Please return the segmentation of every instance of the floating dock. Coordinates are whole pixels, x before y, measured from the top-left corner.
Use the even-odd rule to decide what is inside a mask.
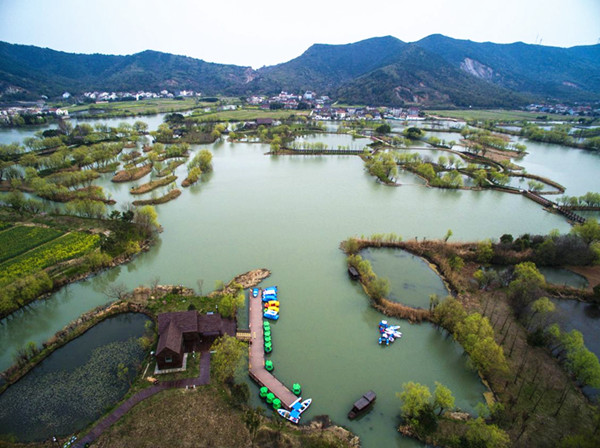
[[[262,289],[260,289],[257,297],[253,297],[251,289],[249,292],[249,327],[251,335],[249,349],[249,375],[260,387],[265,386],[280,400],[283,408],[290,410],[292,406],[298,399],[288,388],[269,372],[264,368],[265,354],[264,349],[263,326],[263,316]]]

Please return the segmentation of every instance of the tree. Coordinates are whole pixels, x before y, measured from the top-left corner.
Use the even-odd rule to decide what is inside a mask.
[[[487,317],[483,317],[480,313],[473,313],[468,316],[456,324],[454,335],[456,339],[460,342],[467,352],[471,352],[477,343],[486,338],[493,338],[494,332]]]
[[[436,381],[435,384],[436,386],[433,397],[433,408],[435,409],[439,408],[438,415],[441,415],[445,409],[452,409],[455,403],[455,399],[452,394],[449,388]]]
[[[388,278],[378,277],[367,283],[366,288],[369,295],[373,300],[378,301],[385,297],[389,294],[390,288],[390,282]]]
[[[440,302],[439,298],[437,294],[431,294],[429,297],[429,310],[430,312],[438,306]]]
[[[216,340],[213,344],[212,349],[215,352],[211,359],[211,370],[212,374],[218,382],[224,383],[233,379],[234,374],[239,364],[246,347],[242,342],[231,336],[225,335]]]
[[[420,129],[416,127],[410,127],[406,129],[405,129],[403,133],[405,137],[410,138],[408,139],[414,140],[419,138],[423,135],[423,131]]]
[[[449,239],[453,234],[452,230],[450,229],[448,229],[444,238],[444,242],[447,242]]]
[[[403,384],[403,391],[397,394],[397,395],[403,403],[401,407],[402,417],[408,420],[417,419],[419,416],[427,407],[431,398],[431,393],[429,389],[426,385],[422,385],[419,383],[409,382]]]
[[[571,233],[576,235],[580,237],[589,245],[595,242],[600,241],[600,225],[597,220],[593,218],[588,218],[585,223],[575,225],[571,231]]]
[[[219,313],[224,317],[232,319],[235,318],[236,310],[244,305],[244,298],[243,294],[234,295],[226,294],[222,298],[219,304]]]
[[[494,253],[491,240],[487,239],[478,243],[476,253],[477,261],[484,264],[489,264],[492,259]]]
[[[538,313],[546,314],[555,311],[555,304],[546,297],[542,297],[532,302],[531,308],[532,314],[527,325],[527,328]]]
[[[507,433],[495,425],[487,425],[481,416],[468,422],[467,423],[468,428],[465,434],[466,440],[471,447],[494,448],[507,448],[510,444],[510,439]]]
[[[244,422],[250,433],[251,438],[252,442],[252,446],[254,446],[254,439],[255,441],[257,431],[261,423],[264,412],[264,408],[252,408],[245,411],[244,416]]]
[[[389,124],[385,123],[384,123],[374,129],[379,134],[388,134],[390,131],[391,133],[391,128]]]
[[[464,261],[461,257],[457,255],[453,255],[453,256],[449,258],[448,263],[451,269],[455,271],[459,272],[463,269],[464,265]]]
[[[514,278],[510,283],[508,289],[508,295],[512,302],[518,315],[520,315],[523,311],[538,295],[540,290],[545,284],[544,276],[538,271],[536,265],[531,262],[524,262],[516,265],[514,271]]]
[[[133,124],[133,128],[136,133],[141,134],[145,133],[148,129],[148,124],[142,121],[137,121]]]
[[[134,213],[133,221],[137,224],[141,226],[148,234],[152,233],[156,231],[161,227],[157,220],[158,216],[156,211],[153,206],[148,205],[138,208]],[[124,212],[123,216],[126,214]]]
[[[456,325],[466,317],[466,312],[462,304],[456,299],[450,296],[433,309],[433,318],[435,323],[449,331],[451,333],[453,333]]]
[[[124,298],[128,292],[128,288],[122,283],[118,283],[107,286],[103,292],[107,297],[116,299],[120,300]]]

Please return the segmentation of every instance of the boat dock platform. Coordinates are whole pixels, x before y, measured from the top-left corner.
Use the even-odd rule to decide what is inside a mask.
[[[262,289],[259,289],[258,297],[253,297],[250,289],[249,294],[249,326],[251,335],[249,349],[249,375],[260,387],[265,386],[280,400],[282,405],[285,409],[290,410],[292,406],[299,398],[274,376],[266,370],[264,365],[265,359],[263,329],[263,316]]]

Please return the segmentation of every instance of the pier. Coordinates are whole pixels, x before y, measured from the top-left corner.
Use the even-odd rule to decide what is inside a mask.
[[[283,407],[289,410],[298,399],[288,388],[269,372],[265,369],[264,364],[265,359],[263,329],[263,314],[262,291],[260,289],[257,297],[252,297],[251,291],[249,291],[249,325],[251,338],[249,348],[249,375],[260,387],[265,386],[280,400]]]

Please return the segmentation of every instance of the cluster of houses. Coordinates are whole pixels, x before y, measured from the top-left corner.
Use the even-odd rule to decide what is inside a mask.
[[[576,116],[600,116],[600,104],[596,104],[595,106],[589,105],[577,105],[551,104],[531,104],[526,107],[529,112],[558,114]]]
[[[68,110],[60,108],[46,106],[41,103],[37,104],[18,106],[11,106],[0,109],[0,122],[10,123],[12,118],[18,116],[68,116]]]
[[[340,107],[324,106],[314,109],[311,113],[311,117],[316,120],[379,120],[383,119],[400,120],[420,120],[425,118],[418,108],[413,107],[407,108],[368,107]]]
[[[318,96],[314,91],[307,91],[303,94],[291,94],[285,91],[281,91],[278,95],[270,97],[257,95],[250,96],[246,100],[248,104],[256,105],[263,109],[281,108],[286,109],[299,109],[297,108],[309,109],[323,107],[326,105],[331,104],[332,100],[327,96]]]
[[[93,102],[122,101],[128,101],[148,99],[163,98],[188,97],[197,97],[201,96],[201,93],[190,90],[178,90],[171,92],[167,90],[162,90],[159,92],[142,91],[134,92],[110,92],[102,91],[84,92],[82,96],[82,101]],[[64,92],[62,96],[65,100],[69,99],[72,95],[68,92]]]
[[[402,108],[372,107],[334,107],[332,99],[328,96],[319,96],[313,91],[307,91],[302,94],[291,94],[283,90],[277,95],[271,97],[256,95],[248,97],[246,100],[247,104],[258,106],[263,109],[272,109],[276,108],[291,109],[312,109],[311,115],[314,119],[323,120],[382,119],[413,120],[423,119],[423,115],[417,107]]]

